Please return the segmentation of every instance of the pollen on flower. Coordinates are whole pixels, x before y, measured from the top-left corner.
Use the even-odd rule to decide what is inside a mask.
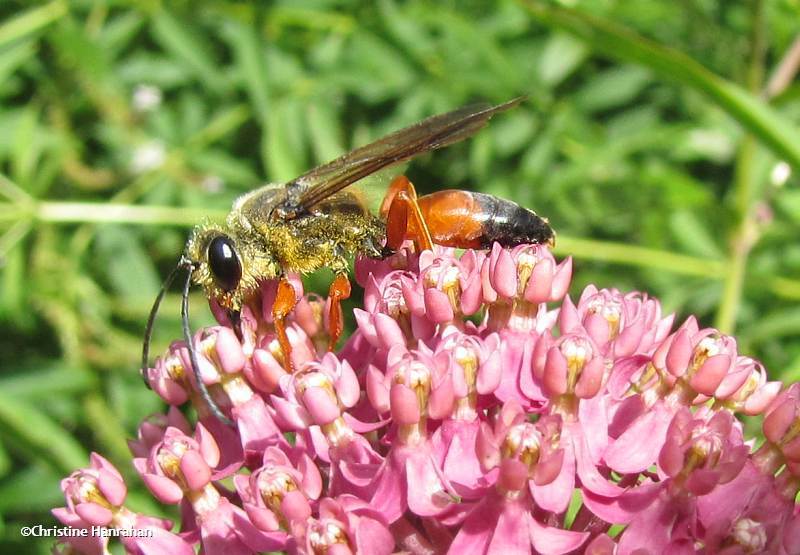
[[[257,482],[260,493],[266,505],[274,511],[278,513],[282,501],[287,493],[298,489],[296,483],[290,475],[283,471],[271,467],[267,467],[258,474]]]
[[[762,553],[767,545],[767,531],[761,523],[749,518],[741,518],[734,523],[731,533],[732,539],[735,543],[743,548],[746,553]]]
[[[309,542],[315,554],[324,555],[336,544],[348,544],[347,535],[340,525],[334,522],[326,521],[328,522],[312,522],[308,534]]]
[[[174,479],[180,479],[182,475],[180,468],[180,462],[181,458],[190,448],[184,441],[174,441],[167,447],[166,445],[158,450],[157,458],[159,465],[165,475]]]
[[[163,358],[164,368],[168,376],[175,381],[178,382],[182,380],[186,377],[185,369],[181,360],[176,354],[171,353]]]
[[[583,367],[587,359],[593,357],[593,350],[591,345],[585,338],[569,338],[561,344],[561,348],[562,352],[567,360],[568,365],[572,369],[579,369]]]
[[[533,466],[538,462],[539,458],[541,443],[541,437],[539,432],[533,424],[527,423],[522,423],[514,426],[507,433],[503,446],[503,454],[504,458],[517,458],[529,468]]]
[[[610,334],[612,338],[616,337],[619,329],[622,310],[622,305],[619,299],[612,297],[608,298],[598,295],[591,299],[588,305],[588,311],[601,316],[608,322],[611,329]]]
[[[713,466],[719,461],[723,446],[723,440],[717,434],[701,427],[692,431],[690,455],[689,459],[692,461],[694,467]]]
[[[98,487],[97,477],[83,471],[77,479],[78,486],[72,497],[74,502],[79,503],[90,502],[97,503],[101,505],[109,507],[111,506],[107,499],[103,496]]]
[[[402,315],[408,313],[408,309],[405,301],[400,283],[393,281],[384,291],[382,299],[383,306],[386,313],[394,318],[398,318]]]
[[[333,394],[333,382],[328,376],[321,372],[309,372],[301,375],[296,381],[296,386],[298,394],[302,395],[306,390],[312,387],[321,388]]]
[[[522,250],[518,256],[517,262],[518,282],[517,296],[522,297],[527,286],[535,266],[539,260],[536,247],[527,247]]]

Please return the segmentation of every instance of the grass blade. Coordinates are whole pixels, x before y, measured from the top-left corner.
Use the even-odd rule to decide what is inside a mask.
[[[796,168],[800,170],[800,131],[786,123],[786,119],[764,102],[734,83],[715,74],[687,55],[647,39],[627,28],[607,20],[566,8],[554,6],[542,1],[528,0],[524,4],[535,18],[552,27],[566,31],[582,39],[592,48],[614,58],[637,63],[649,68],[662,77],[677,82],[704,93],[762,142]]]

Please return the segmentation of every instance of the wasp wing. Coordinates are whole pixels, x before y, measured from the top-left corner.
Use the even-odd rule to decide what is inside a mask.
[[[316,205],[351,184],[382,169],[408,160],[416,156],[457,142],[467,138],[483,127],[494,114],[510,109],[520,103],[526,97],[519,97],[505,103],[493,106],[488,104],[478,104],[466,106],[444,114],[433,116],[384,137],[374,142],[354,150],[332,161],[313,169],[292,181],[286,184],[286,198],[274,214],[283,219],[289,219],[309,212]]]

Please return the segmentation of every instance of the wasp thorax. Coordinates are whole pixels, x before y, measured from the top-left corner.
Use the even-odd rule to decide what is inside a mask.
[[[232,291],[237,287],[242,277],[242,266],[232,240],[228,237],[224,235],[219,235],[211,240],[208,244],[207,251],[207,255],[208,265],[215,283],[222,289],[226,291]]]

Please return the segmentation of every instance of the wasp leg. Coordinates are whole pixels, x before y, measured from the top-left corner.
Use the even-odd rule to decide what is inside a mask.
[[[343,330],[343,315],[341,305],[341,301],[350,297],[351,291],[351,285],[346,273],[338,273],[331,284],[329,290],[330,305],[329,310],[329,333],[330,337],[329,341],[328,350],[333,351],[340,336]]]
[[[293,373],[291,357],[291,346],[286,331],[286,318],[292,311],[296,304],[296,292],[294,288],[291,284],[285,277],[281,277],[279,281],[275,300],[272,309],[272,314],[276,333],[284,358],[284,366],[288,373]]]
[[[404,176],[398,176],[392,182],[381,206],[381,213],[385,215],[387,224],[387,246],[391,249],[398,250],[405,239],[412,239],[418,250],[431,250],[433,245],[430,233],[419,206],[415,189],[412,183]]]

